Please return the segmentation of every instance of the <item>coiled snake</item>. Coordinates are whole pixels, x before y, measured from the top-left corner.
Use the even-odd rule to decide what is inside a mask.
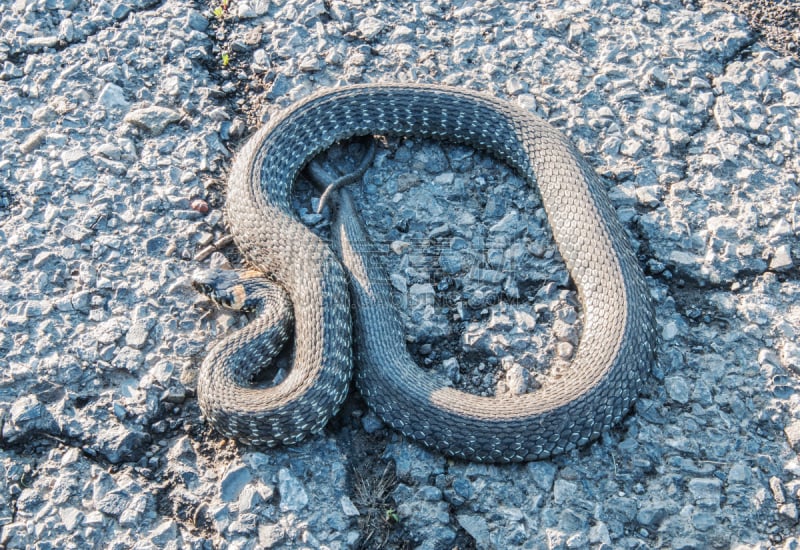
[[[293,443],[320,430],[338,410],[347,392],[354,360],[351,350],[355,336],[357,385],[368,405],[390,426],[430,448],[462,459],[492,462],[522,461],[548,457],[584,445],[621,420],[634,400],[653,359],[655,340],[654,316],[648,290],[625,233],[598,177],[567,139],[540,118],[509,103],[474,92],[438,86],[369,84],[332,89],[302,100],[257,131],[237,155],[228,181],[227,216],[237,247],[257,271],[269,275],[285,291],[294,314],[295,357],[287,378],[272,388],[256,388],[247,383],[250,375],[275,353],[270,344],[258,343],[267,329],[264,322],[256,322],[218,343],[204,360],[198,379],[198,397],[203,413],[222,434],[255,444]],[[453,389],[446,380],[416,366],[406,349],[402,325],[393,313],[387,280],[368,253],[367,241],[348,193],[340,191],[333,229],[335,245],[342,259],[299,221],[289,202],[297,174],[312,157],[341,139],[376,134],[430,137],[465,144],[487,151],[514,168],[533,186],[538,187],[559,250],[578,291],[583,309],[583,334],[567,374],[550,380],[537,391],[519,396],[481,397]]]

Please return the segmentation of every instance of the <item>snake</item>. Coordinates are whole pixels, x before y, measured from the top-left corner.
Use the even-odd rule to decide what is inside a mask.
[[[653,362],[657,340],[654,310],[645,277],[602,181],[569,139],[540,117],[508,101],[467,89],[428,84],[374,83],[335,87],[312,94],[271,118],[249,138],[236,155],[228,176],[226,216],[231,234],[251,269],[244,282],[263,277],[279,306],[263,319],[221,339],[206,356],[198,373],[197,395],[202,414],[222,435],[253,445],[293,444],[319,432],[339,410],[348,393],[351,377],[369,408],[388,426],[436,453],[468,461],[501,463],[543,459],[584,446],[622,421],[643,388]],[[540,197],[558,249],[576,289],[582,309],[583,330],[568,370],[548,379],[534,391],[520,395],[477,396],[457,389],[442,375],[416,365],[406,346],[403,326],[393,306],[388,278],[375,255],[353,199],[346,189],[337,191],[329,244],[303,224],[290,201],[299,172],[317,155],[341,140],[373,135],[421,137],[461,144],[484,151],[513,168]],[[269,386],[250,383],[251,375],[275,357],[275,334],[285,339],[293,329],[294,345],[290,370],[279,383]],[[245,301],[232,297],[228,302],[238,309]],[[277,319],[293,314],[293,327]]]

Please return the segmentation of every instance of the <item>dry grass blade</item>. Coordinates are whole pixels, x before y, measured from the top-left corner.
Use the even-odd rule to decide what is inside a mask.
[[[390,495],[397,483],[393,464],[387,464],[383,471],[380,475],[376,475],[368,468],[353,470],[353,500],[360,513],[358,521],[362,537],[359,542],[359,548],[372,548],[385,546],[397,520],[396,513],[392,506]]]

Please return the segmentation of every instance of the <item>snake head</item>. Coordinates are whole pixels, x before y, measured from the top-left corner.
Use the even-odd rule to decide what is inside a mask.
[[[260,298],[256,291],[260,286],[259,281],[262,277],[259,272],[246,271],[242,272],[222,269],[203,269],[195,272],[191,277],[191,283],[194,289],[207,297],[219,307],[235,311],[246,312],[252,312],[256,310],[260,302]]]

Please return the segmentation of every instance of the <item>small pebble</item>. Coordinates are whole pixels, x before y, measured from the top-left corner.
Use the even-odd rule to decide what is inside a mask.
[[[191,208],[196,211],[202,214],[206,214],[209,210],[209,206],[207,202],[201,199],[194,199],[191,203]]]

